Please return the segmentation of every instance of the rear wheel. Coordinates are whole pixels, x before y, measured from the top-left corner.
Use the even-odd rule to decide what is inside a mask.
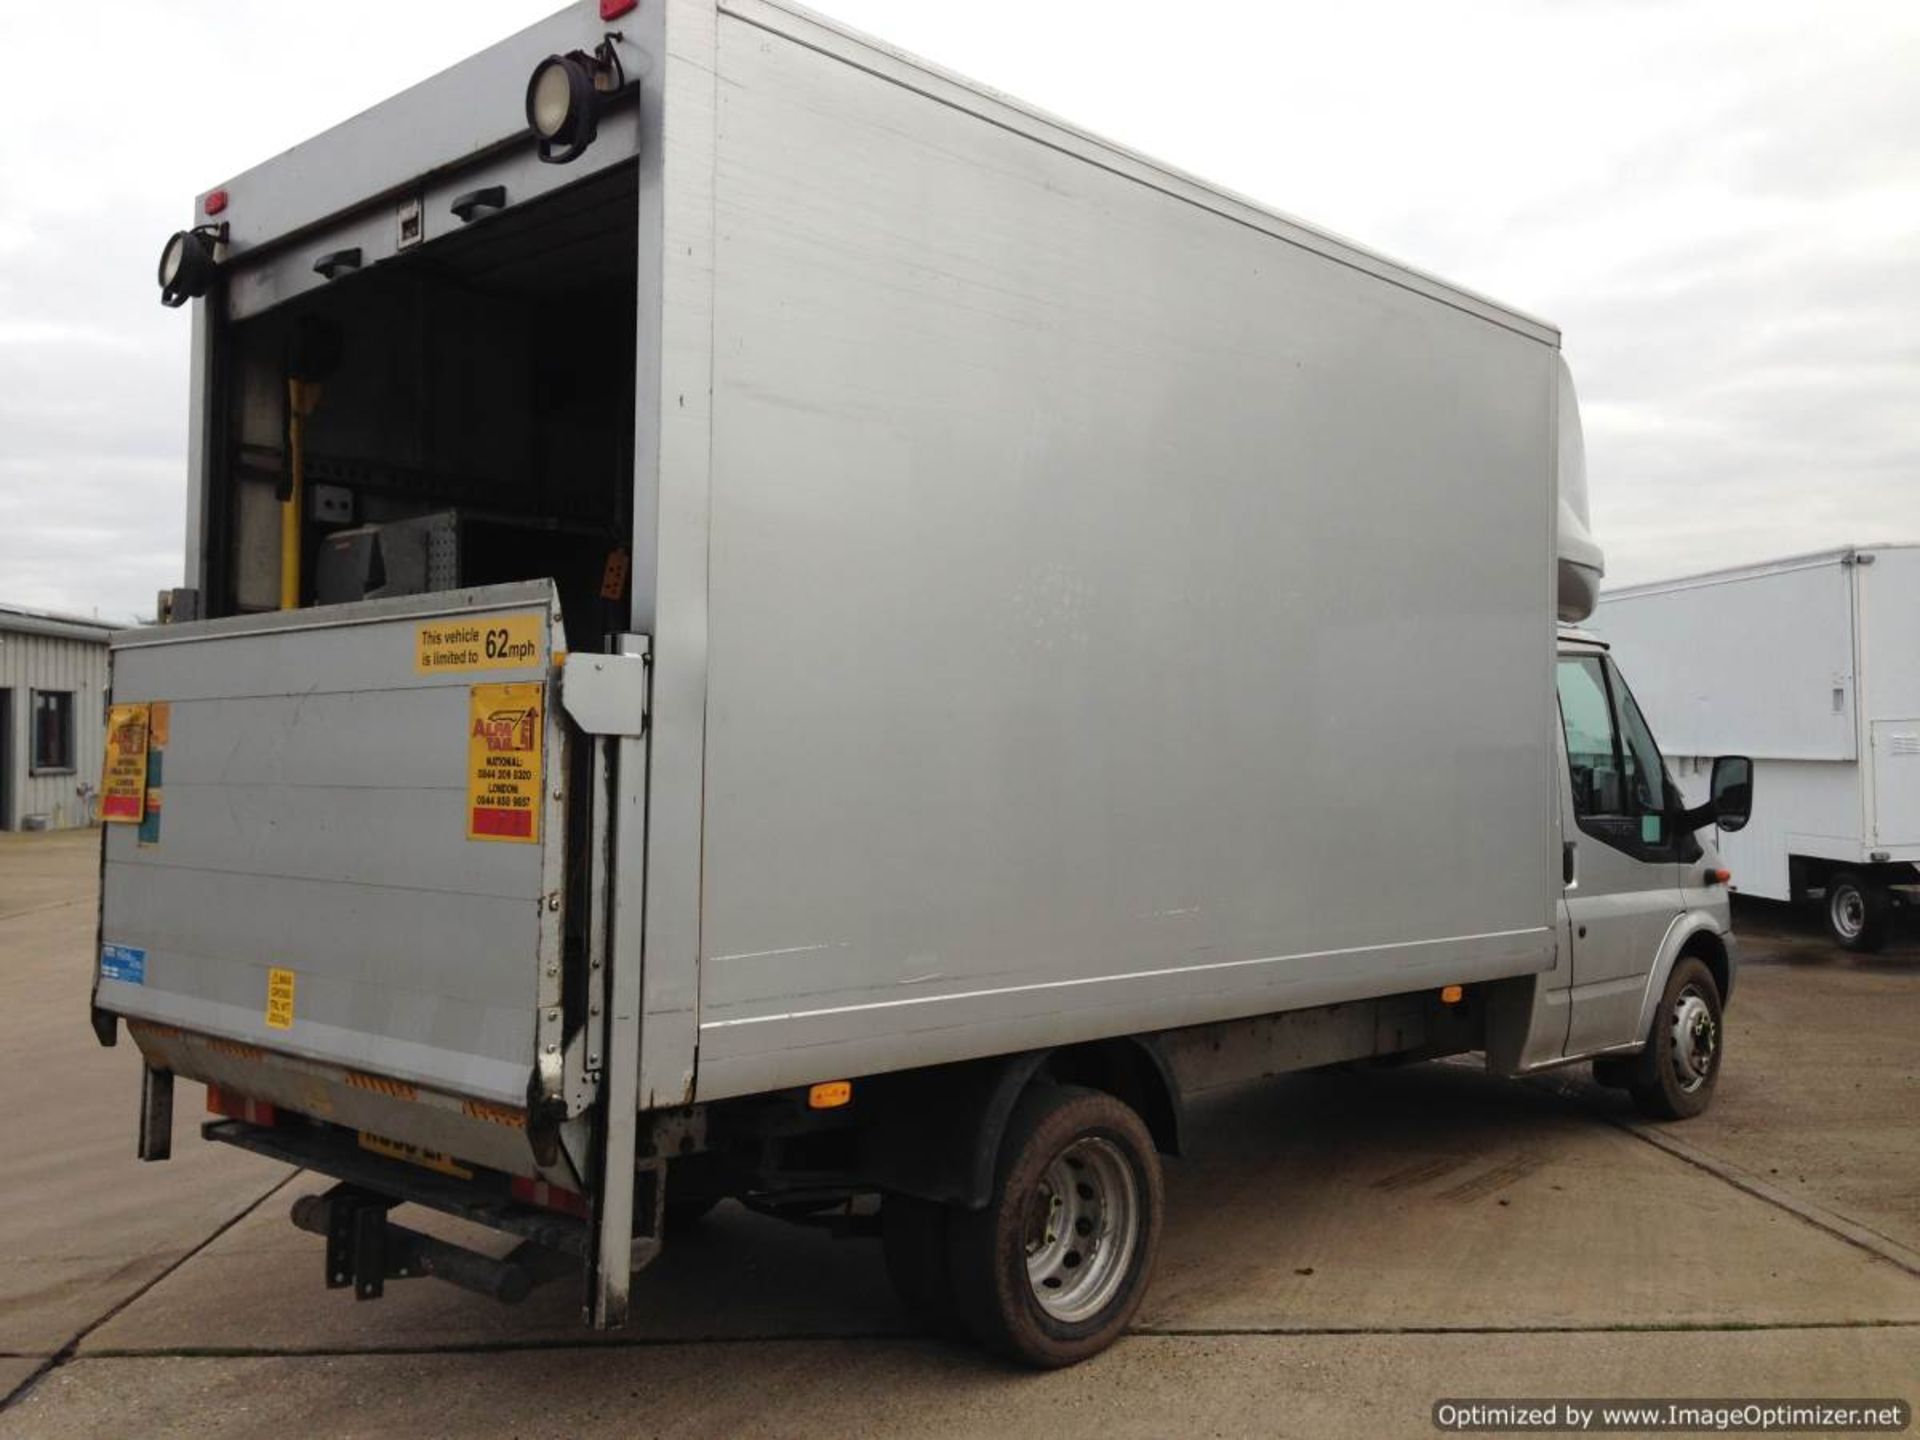
[[[1841,947],[1854,952],[1877,952],[1885,943],[1890,899],[1884,888],[1872,884],[1853,872],[1837,872],[1829,879],[1826,891],[1825,914],[1830,935]]]
[[[1667,1120],[1691,1118],[1707,1109],[1716,1086],[1723,1053],[1721,997],[1711,970],[1698,957],[1684,956],[1675,964],[1655,1013],[1645,1049],[1640,1054],[1630,1088],[1637,1107],[1651,1118]]]
[[[1044,1084],[1027,1092],[1011,1117],[1000,1151],[994,1198],[984,1210],[952,1212],[948,1237],[950,1270],[959,1317],[978,1341],[1009,1357],[1045,1369],[1071,1364],[1104,1350],[1125,1329],[1145,1294],[1157,1249],[1163,1212],[1163,1179],[1152,1139],[1136,1112],[1114,1097],[1084,1088]]]

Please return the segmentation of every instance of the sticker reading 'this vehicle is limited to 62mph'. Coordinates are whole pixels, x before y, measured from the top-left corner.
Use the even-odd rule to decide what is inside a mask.
[[[523,668],[543,663],[546,622],[543,612],[531,611],[466,619],[438,619],[420,624],[416,631],[415,673],[438,673]]]

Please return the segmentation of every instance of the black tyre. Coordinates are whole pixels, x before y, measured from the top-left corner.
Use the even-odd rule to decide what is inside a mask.
[[[1722,1003],[1719,988],[1709,967],[1697,957],[1684,956],[1675,964],[1655,1013],[1646,1047],[1639,1056],[1630,1089],[1637,1108],[1651,1119],[1671,1120],[1690,1118],[1706,1110],[1715,1090],[1723,1056]]]
[[[1044,1369],[1070,1365],[1101,1351],[1123,1332],[1144,1297],[1157,1251],[1164,1205],[1161,1166],[1150,1134],[1134,1110],[1108,1094],[1078,1087],[1041,1084],[1025,1094],[1011,1117],[999,1152],[994,1199],[984,1210],[952,1212],[948,1235],[950,1269],[959,1317],[978,1342],[1010,1358]]]
[[[948,1230],[953,1211],[947,1206],[906,1196],[889,1195],[883,1203],[881,1217],[882,1249],[886,1272],[897,1297],[914,1319],[933,1334],[959,1339],[965,1332],[958,1318],[949,1257]]]
[[[1825,913],[1827,927],[1834,942],[1851,952],[1878,952],[1885,945],[1891,902],[1886,890],[1867,881],[1853,872],[1837,872],[1829,879],[1826,890]]]

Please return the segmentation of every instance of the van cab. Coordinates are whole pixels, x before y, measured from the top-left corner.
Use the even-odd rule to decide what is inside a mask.
[[[1560,920],[1564,961],[1565,1056],[1594,1056],[1597,1079],[1630,1089],[1642,1110],[1667,1119],[1695,1115],[1708,1105],[1718,1074],[1723,1045],[1722,1018],[1737,968],[1725,869],[1700,827],[1741,828],[1750,808],[1751,764],[1742,756],[1716,760],[1711,798],[1704,807],[1687,808],[1627,682],[1603,641],[1584,631],[1562,628],[1556,662],[1562,777],[1559,797],[1562,843]]]

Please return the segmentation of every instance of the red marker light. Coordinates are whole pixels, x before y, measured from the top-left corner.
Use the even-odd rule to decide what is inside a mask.
[[[631,11],[637,7],[638,0],[600,0],[600,16],[603,21],[615,19]]]
[[[515,1175],[510,1178],[510,1193],[514,1199],[524,1203],[584,1218],[589,1216],[590,1210],[586,1199],[577,1193],[537,1178]]]
[[[208,1084],[206,1088],[207,1112],[261,1126],[273,1126],[277,1124],[277,1114],[274,1105],[224,1089],[218,1085]]]
[[[205,214],[209,216],[217,216],[227,208],[230,194],[224,189],[215,189],[207,194],[203,201],[203,209]]]

